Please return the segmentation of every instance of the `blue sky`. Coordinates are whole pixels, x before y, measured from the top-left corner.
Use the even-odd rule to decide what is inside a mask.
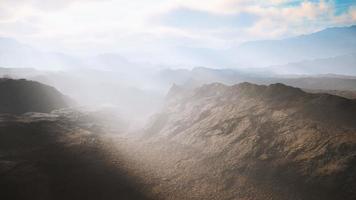
[[[349,8],[356,5],[356,1],[354,0],[331,0],[327,1],[324,1],[330,4],[333,4],[335,8],[335,10],[334,10],[336,15],[340,15],[348,11]],[[294,6],[300,6],[301,3],[303,3],[303,1],[286,1],[286,3],[285,4],[281,4],[282,8],[284,6],[296,7]],[[320,3],[322,1],[318,0],[313,0],[308,2],[316,3]]]
[[[335,8],[336,6],[335,13],[338,15],[340,15],[348,11],[349,8],[356,5],[356,1],[352,0],[335,0]]]
[[[283,0],[130,0],[0,0],[0,37],[10,37],[29,44],[41,49],[77,54],[94,54],[104,52],[116,52],[129,57],[152,58],[162,59],[162,57],[169,59],[176,59],[174,49],[193,48],[224,49],[247,41],[265,39],[277,39],[310,33],[334,26],[347,26],[356,24],[356,1],[346,0],[305,1]]]

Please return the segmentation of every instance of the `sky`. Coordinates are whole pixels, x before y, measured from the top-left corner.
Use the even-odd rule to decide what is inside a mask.
[[[156,57],[169,59],[178,49],[193,48],[225,49],[246,41],[265,39],[279,39],[318,31],[329,27],[354,25],[356,21],[356,1],[351,0],[305,1],[283,0],[154,0],[18,0],[0,0],[0,37],[9,37],[43,50],[63,52],[72,54],[85,55],[112,52],[133,58],[138,57],[144,60]]]

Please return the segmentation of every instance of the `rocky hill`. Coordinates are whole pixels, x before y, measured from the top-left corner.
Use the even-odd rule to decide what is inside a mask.
[[[193,89],[175,85],[171,88],[161,111],[153,117],[146,130],[128,133],[124,122],[106,111],[84,111],[69,109],[56,110],[49,113],[0,114],[0,199],[151,199],[228,200],[232,199],[253,200],[321,200],[356,199],[356,118],[356,101],[328,94],[311,94],[300,89],[280,84],[258,85],[247,82],[231,86],[218,83],[209,84]],[[16,103],[22,110],[24,105],[36,105],[36,101],[50,106],[40,110],[36,107],[21,112],[33,111],[44,112],[62,104],[57,102],[58,98],[63,96],[53,88],[32,81],[1,79],[0,88],[7,88],[8,93],[3,92],[5,99],[21,94],[32,95],[33,99],[23,95],[6,102],[14,108]]]
[[[34,81],[30,81],[23,79],[16,80],[14,79],[2,78],[0,81],[0,92],[1,96],[0,101],[0,113],[10,113],[19,114],[27,112],[42,112],[47,113],[51,111],[56,109],[68,107],[70,103],[69,98],[63,95],[57,90],[54,88]]]
[[[144,194],[139,192],[137,184],[127,171],[120,168],[121,164],[120,155],[115,156],[116,160],[112,160],[103,149],[104,144],[100,139],[100,135],[105,132],[99,123],[90,114],[68,109],[64,109],[49,113],[28,113],[20,115],[0,113],[0,199],[9,200],[55,200],[65,199],[72,200],[81,199],[96,200],[101,199],[112,200],[116,199],[131,200],[147,200]]]
[[[356,101],[327,94],[309,94],[300,89],[278,84],[273,84],[268,86],[246,83],[230,86],[214,83],[192,90],[185,90],[175,85],[167,96],[166,104],[161,113],[156,115],[145,131],[144,139],[152,151],[156,150],[161,153],[158,159],[154,152],[150,160],[157,160],[161,167],[170,169],[166,174],[165,190],[169,190],[171,194],[181,194],[172,199],[309,199],[356,199],[356,175],[356,117]]]

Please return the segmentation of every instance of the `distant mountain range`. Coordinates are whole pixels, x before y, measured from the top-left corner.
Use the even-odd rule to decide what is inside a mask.
[[[326,58],[351,54],[356,52],[356,24],[355,26],[330,28],[310,34],[279,40],[271,40],[247,42],[237,47],[230,49],[230,54],[236,63],[240,63],[246,66],[262,66],[279,65],[307,60]],[[328,73],[326,69],[324,73]]]
[[[307,75],[325,73],[339,74],[352,75],[356,75],[356,53],[348,54],[327,58],[308,60],[286,64],[287,65],[273,66],[269,67],[268,69],[276,73],[281,74],[302,74]]]
[[[119,55],[111,53],[109,54],[99,54],[99,55],[87,58],[82,58],[70,55],[64,53],[52,52],[45,52],[25,44],[23,44],[13,39],[9,38],[0,38],[0,67],[23,68],[34,68],[44,70],[69,70],[85,68],[91,68],[105,70],[119,70],[125,67],[134,65]]]
[[[192,61],[192,65],[198,64],[209,67],[220,68],[234,68],[269,67],[265,69],[276,72],[287,73],[326,74],[326,73],[347,74],[356,75],[355,69],[356,39],[356,25],[348,27],[338,27],[330,28],[310,34],[298,36],[280,40],[250,41],[224,50],[220,50],[205,48],[199,48],[177,47],[171,52],[178,52],[180,60]],[[136,64],[129,61],[122,56],[114,53],[110,53],[102,54],[84,59],[62,53],[44,52],[32,47],[28,45],[22,44],[11,38],[0,38],[0,67],[30,67],[40,69],[56,69],[93,68],[103,70],[118,71],[122,70],[125,74],[132,73],[142,70],[145,64]],[[159,63],[155,65],[158,67]]]
[[[318,90],[347,90],[356,91],[356,77],[327,74],[315,76],[297,76],[293,75],[289,76],[279,76],[263,71],[257,71],[254,73],[249,73],[245,71],[226,69],[213,69],[200,67],[189,70],[162,70],[158,75],[157,80],[165,81],[166,84],[173,84],[173,83],[190,88],[198,87],[204,84],[218,82],[231,85],[243,82],[249,82],[259,84],[265,84],[282,83],[287,85],[305,89]]]

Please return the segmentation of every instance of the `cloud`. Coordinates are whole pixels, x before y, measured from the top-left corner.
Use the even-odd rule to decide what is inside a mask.
[[[106,52],[110,51],[129,52],[152,52],[165,55],[176,47],[211,48],[218,49],[246,41],[253,40],[285,37],[312,32],[332,26],[342,26],[356,23],[356,4],[351,1],[342,4],[338,1],[325,0],[317,1],[271,0],[266,1],[254,0],[65,0],[61,1],[55,0],[0,0],[0,36],[13,37],[23,42],[39,47],[57,51],[84,52]]]
[[[229,27],[232,28],[239,28],[251,26],[258,18],[256,15],[248,13],[223,14],[212,13],[205,11],[189,9],[190,8],[178,8],[173,10],[172,10],[167,13],[160,16],[159,17],[160,22],[166,26],[170,26],[182,28],[197,29],[216,29]]]
[[[255,23],[254,26],[247,28],[247,29],[251,36],[260,37],[273,38],[284,37],[314,32],[328,27],[337,26],[345,26],[355,24],[356,20],[352,20],[352,14],[346,10],[342,13],[336,14],[337,4],[327,1],[302,1],[302,2],[282,4],[283,5],[267,7],[255,6],[248,8],[249,12],[257,14],[261,17],[261,20]]]
[[[32,8],[44,11],[49,11],[47,12],[62,10],[69,7],[71,4],[80,2],[83,3],[93,1],[100,1],[98,0],[48,0],[0,0],[0,3],[2,7],[7,7],[15,9],[13,10],[23,7]]]

